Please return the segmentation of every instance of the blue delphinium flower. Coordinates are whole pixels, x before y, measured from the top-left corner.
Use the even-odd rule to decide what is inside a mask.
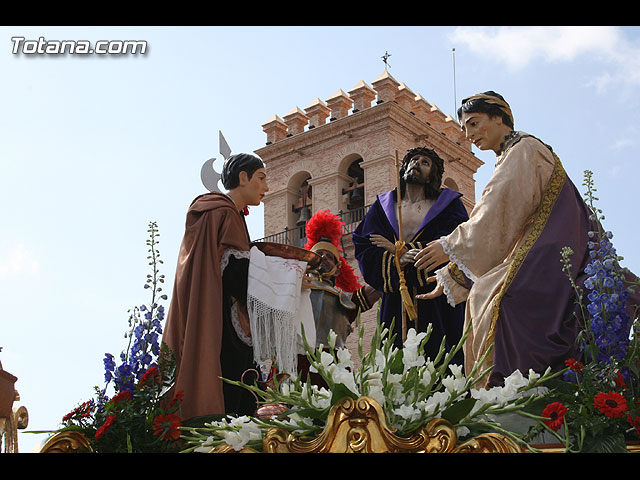
[[[115,386],[118,391],[122,391],[126,390],[132,393],[134,389],[135,385],[135,381],[133,373],[133,369],[131,365],[126,363],[122,363],[116,370],[116,374],[114,377]]]
[[[164,275],[160,275],[158,271],[158,263],[163,263],[159,258],[159,252],[156,248],[157,234],[155,223],[152,223],[150,230],[152,236],[148,241],[152,270],[152,274],[148,275],[145,288],[151,289],[152,298],[150,305],[143,305],[134,308],[129,321],[131,329],[126,335],[129,339],[129,347],[120,354],[120,364],[117,368],[113,355],[107,353],[104,360],[105,370],[105,381],[108,385],[112,380],[117,391],[127,390],[132,392],[136,382],[150,367],[155,365],[154,357],[158,357],[160,353],[160,343],[162,331],[162,321],[165,315],[165,308],[156,302],[156,299],[166,300],[167,296],[159,293],[163,290],[159,284],[164,283]]]
[[[612,358],[620,361],[624,359],[629,341],[628,336],[630,319],[626,312],[626,292],[622,281],[617,271],[617,256],[615,248],[610,240],[613,236],[611,232],[606,232],[601,235],[597,232],[589,232],[590,241],[588,243],[592,260],[585,269],[585,273],[589,275],[584,284],[585,288],[589,290],[587,310],[590,316],[590,327],[599,351],[597,361],[608,361]]]
[[[113,355],[107,352],[103,361],[105,369],[105,382],[108,384],[113,377],[113,375],[116,366]]]

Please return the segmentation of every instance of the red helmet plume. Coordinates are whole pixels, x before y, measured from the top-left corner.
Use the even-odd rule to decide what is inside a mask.
[[[324,249],[332,252],[340,262],[340,272],[336,279],[336,287],[346,292],[353,292],[362,287],[353,269],[346,261],[340,253],[342,249],[340,245],[340,239],[343,234],[343,227],[345,224],[342,220],[328,210],[318,210],[307,222],[305,228],[307,240],[305,245],[305,249],[313,251],[315,247]]]

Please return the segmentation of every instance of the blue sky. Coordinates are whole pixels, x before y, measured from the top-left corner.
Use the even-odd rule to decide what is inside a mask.
[[[584,169],[593,171],[606,227],[614,232],[614,243],[629,269],[640,273],[635,201],[640,170],[637,153],[640,139],[640,28],[632,27],[327,26],[235,27],[46,27],[0,26],[0,196],[0,361],[5,369],[18,377],[17,388],[30,416],[28,430],[56,429],[63,415],[93,395],[93,386],[103,386],[103,353],[117,354],[124,348],[129,308],[149,301],[143,286],[148,272],[146,239],[148,221],[158,221],[166,289],[170,293],[187,208],[192,199],[205,190],[200,180],[200,167],[209,158],[218,156],[218,131],[222,131],[234,152],[257,150],[266,143],[261,125],[275,114],[282,116],[296,106],[303,109],[316,98],[326,99],[339,89],[347,91],[361,80],[369,84],[385,70],[381,57],[388,51],[391,75],[452,116],[461,97],[491,89],[503,94],[514,111],[516,128],[534,134],[552,146],[581,192]],[[145,55],[30,55],[12,53],[16,35],[27,40],[146,40]],[[476,176],[477,197],[492,174],[494,154],[473,150],[485,163]],[[253,239],[263,235],[262,208],[257,207],[248,218]],[[29,451],[44,436],[19,433],[20,451]],[[452,52],[455,47],[455,83]]]

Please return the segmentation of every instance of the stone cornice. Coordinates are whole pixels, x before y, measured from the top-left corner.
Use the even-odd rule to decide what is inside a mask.
[[[339,119],[324,124],[289,137],[256,150],[255,151],[267,164],[286,154],[290,154],[292,150],[302,155],[304,150],[312,148],[317,145],[342,136],[352,137],[358,135],[358,131],[381,121],[387,122],[392,121],[396,128],[413,133],[416,142],[424,135],[428,143],[447,152],[455,161],[459,161],[475,172],[484,163],[473,154],[435,128],[429,125],[401,107],[396,102],[384,102]],[[295,143],[295,150],[291,147]]]
[[[384,119],[386,115],[387,107],[392,104],[380,104],[349,115],[340,119],[335,120],[286,138],[280,141],[255,150],[255,153],[258,155],[267,163],[276,159],[279,157],[292,151],[299,151],[313,147],[330,139],[339,137],[344,135],[350,137],[356,134],[358,130]],[[290,148],[292,144],[296,145],[295,149]]]
[[[345,180],[351,180],[351,178],[344,174],[338,172],[334,172],[329,174],[321,176],[322,177],[313,178],[309,180],[309,185],[314,186],[321,184],[333,179],[337,178]]]

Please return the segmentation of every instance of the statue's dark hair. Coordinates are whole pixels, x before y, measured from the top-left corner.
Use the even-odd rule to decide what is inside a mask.
[[[243,171],[247,172],[249,180],[257,170],[264,167],[264,164],[262,160],[256,156],[244,153],[231,155],[224,163],[221,176],[223,185],[227,190],[231,190],[235,188],[239,185],[239,173]]]
[[[458,120],[461,120],[462,114],[465,113],[484,113],[492,117],[496,116],[501,117],[504,124],[513,129],[514,125],[510,116],[496,104],[489,103],[482,99],[476,99],[470,100],[471,96],[463,99],[457,112]],[[482,94],[495,97],[506,103],[506,100],[499,94],[493,91],[487,91]]]
[[[403,198],[406,190],[406,183],[404,180],[404,174],[411,158],[418,153],[426,156],[431,159],[432,165],[429,180],[425,185],[425,197],[431,199],[437,198],[439,194],[442,190],[441,186],[443,173],[444,173],[444,161],[434,150],[427,147],[417,147],[409,150],[403,158],[401,167],[399,172],[400,180],[400,188],[401,198]]]

